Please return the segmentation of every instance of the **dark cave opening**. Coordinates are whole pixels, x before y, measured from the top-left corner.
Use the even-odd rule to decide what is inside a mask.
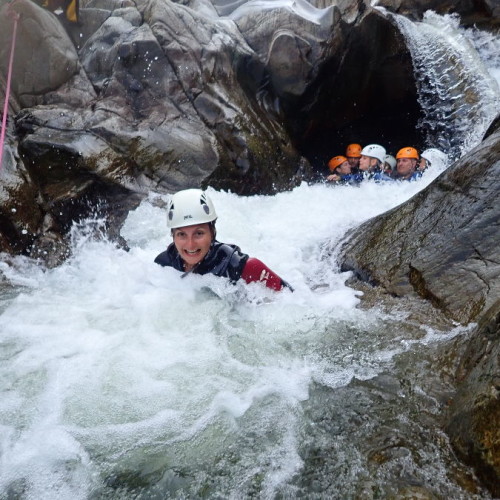
[[[333,156],[343,155],[348,144],[357,142],[363,146],[373,143],[384,145],[388,154],[395,155],[400,148],[412,146],[420,150],[425,146],[425,131],[417,126],[423,115],[419,103],[411,57],[400,32],[389,20],[377,15],[369,15],[358,27],[347,32],[343,38],[344,49],[325,61],[313,82],[300,98],[286,106],[290,133],[296,147],[309,162],[317,173],[327,173],[327,161]]]

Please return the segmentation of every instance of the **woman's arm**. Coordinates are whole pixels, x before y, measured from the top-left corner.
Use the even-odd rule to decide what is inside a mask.
[[[247,261],[240,277],[245,280],[246,283],[255,282],[263,282],[267,287],[279,292],[284,286],[289,288],[292,292],[293,289],[287,282],[283,280],[263,263],[258,259],[250,257]]]

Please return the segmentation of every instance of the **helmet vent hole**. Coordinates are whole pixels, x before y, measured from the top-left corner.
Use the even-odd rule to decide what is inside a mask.
[[[210,213],[210,209],[206,201],[203,196],[201,197],[200,198],[200,203],[204,211],[207,215]]]

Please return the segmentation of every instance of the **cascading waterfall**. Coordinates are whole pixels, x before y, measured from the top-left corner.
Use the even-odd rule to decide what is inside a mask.
[[[127,253],[106,240],[93,238],[98,221],[74,228],[73,257],[57,269],[45,270],[26,258],[1,256],[0,265],[0,498],[37,500],[207,498],[418,498],[491,499],[476,483],[472,471],[458,461],[440,427],[439,414],[450,390],[449,380],[439,375],[447,361],[440,350],[461,339],[468,329],[447,323],[429,308],[405,310],[404,302],[377,295],[360,307],[360,292],[347,286],[330,252],[349,229],[402,203],[429,184],[446,166],[434,164],[419,181],[408,183],[364,183],[359,187],[303,184],[292,191],[272,196],[241,197],[208,189],[220,215],[217,225],[220,240],[239,244],[245,252],[259,258],[294,285],[296,292],[277,294],[256,284],[231,286],[221,278],[191,275],[182,280],[175,270],[159,267],[152,261],[169,241],[162,207],[167,197],[153,194],[129,217],[121,233],[131,248]],[[436,129],[433,144],[463,150],[477,140],[490,118],[477,108],[473,134],[461,130],[462,146],[449,130]],[[453,116],[463,125],[468,112],[465,91],[456,91]],[[483,100],[494,106],[494,95]],[[484,56],[491,55],[483,43]]]
[[[420,103],[424,116],[419,126],[425,131],[427,145],[447,151],[451,158],[458,158],[478,144],[487,128],[500,111],[500,91],[498,82],[490,73],[485,63],[471,41],[476,38],[473,33],[468,34],[459,27],[459,17],[455,15],[440,16],[431,11],[426,11],[422,22],[413,22],[402,16],[390,14],[405,37],[412,58]],[[488,57],[493,64],[493,52],[486,41],[482,56]],[[492,46],[498,47],[498,36],[491,35],[487,38]]]

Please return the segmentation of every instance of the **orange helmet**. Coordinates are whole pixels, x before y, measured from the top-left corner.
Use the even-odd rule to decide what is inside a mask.
[[[354,144],[350,144],[347,146],[345,155],[348,157],[361,157],[361,154],[362,148],[360,144],[352,143]]]
[[[343,156],[335,156],[329,160],[328,165],[330,171],[333,171],[339,166],[346,161],[347,161],[347,158]]]
[[[397,159],[404,158],[409,158],[418,160],[420,158],[416,149],[412,147],[406,147],[399,150],[396,156]]]

